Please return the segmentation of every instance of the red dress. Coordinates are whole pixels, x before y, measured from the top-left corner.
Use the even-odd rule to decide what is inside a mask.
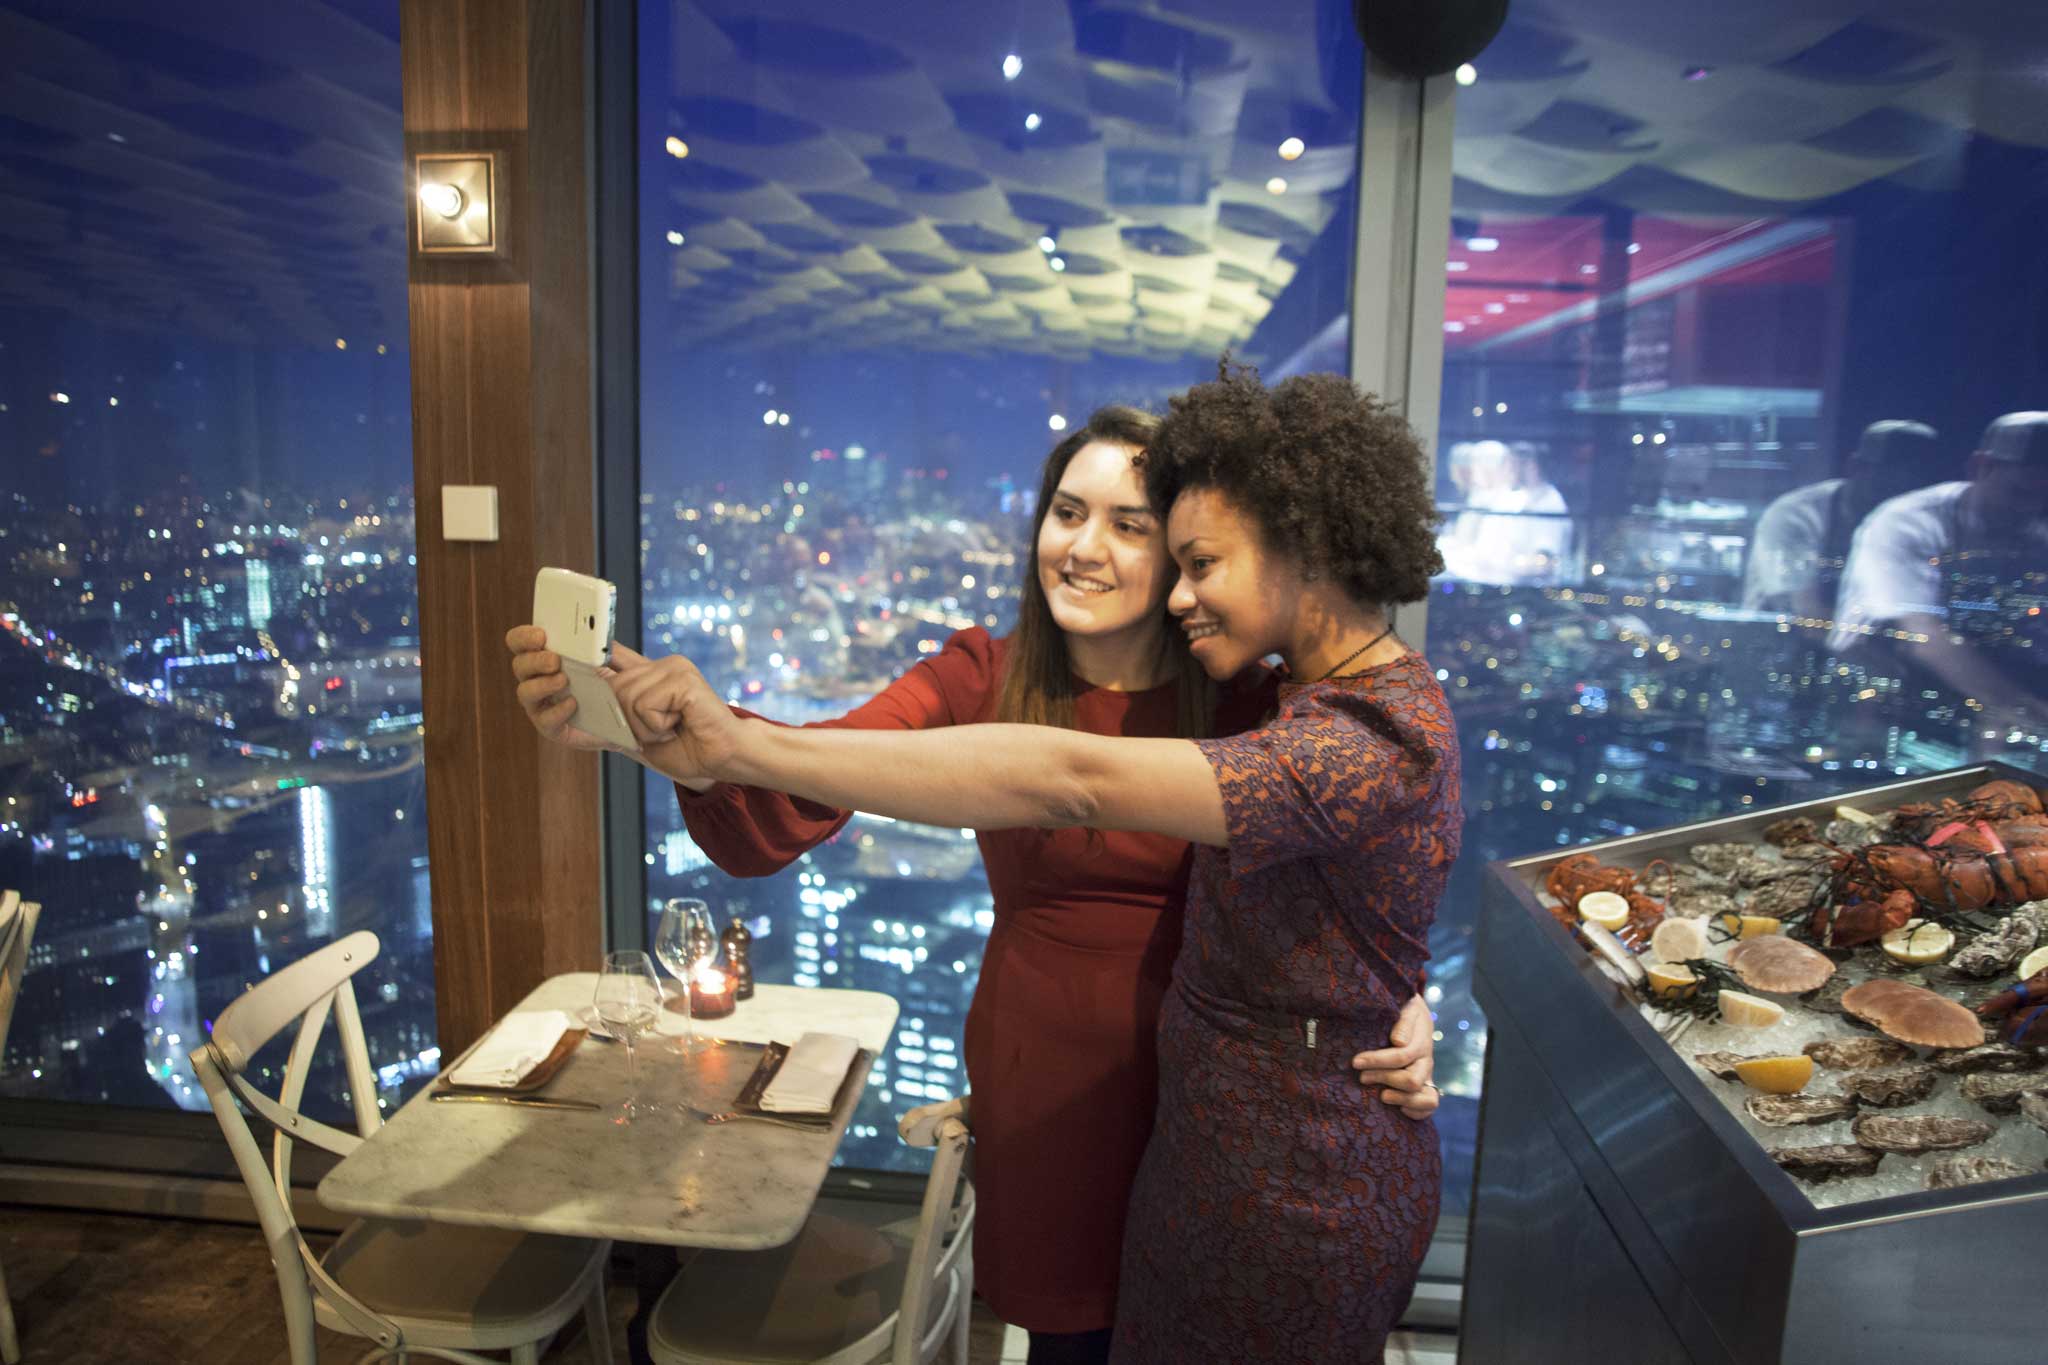
[[[977,834],[993,897],[994,921],[965,1029],[964,1058],[973,1097],[978,1212],[974,1252],[977,1290],[1003,1320],[1035,1332],[1066,1333],[1106,1329],[1114,1320],[1120,1252],[1130,1189],[1153,1124],[1158,1081],[1155,1028],[1179,942],[1188,844],[1158,835],[1084,830],[1011,829]],[[849,812],[759,789],[721,786],[702,794],[678,790],[689,834],[716,864],[732,875],[767,876],[839,831]],[[914,667],[873,700],[828,726],[872,729],[924,729],[992,720],[1007,644],[974,627],[956,634],[939,655]],[[1159,737],[1175,733],[1177,693],[1172,684],[1134,694],[1089,687],[1076,696],[1077,728],[1098,734]],[[1241,690],[1230,708],[1244,728],[1274,696],[1272,687]]]

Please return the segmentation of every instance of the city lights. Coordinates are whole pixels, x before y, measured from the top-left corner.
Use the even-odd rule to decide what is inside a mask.
[[[1463,63],[1456,68],[1455,77],[1457,84],[1461,86],[1470,86],[1476,83],[1479,76],[1475,66],[1470,63]]]
[[[1007,81],[1014,80],[1020,75],[1023,68],[1023,60],[1018,54],[1012,53],[1004,57],[1001,64],[1002,77]]]
[[[1055,432],[1064,431],[1068,424],[1066,419],[1062,414],[1054,413],[1048,417],[1048,427]]]
[[[664,145],[665,149],[670,156],[679,159],[686,158],[690,153],[690,149],[687,143],[679,136],[671,135],[666,138]]]
[[[1269,179],[1265,184],[1265,188],[1269,194],[1276,196],[1284,195],[1288,189],[1288,181],[1282,177],[1276,176]]]
[[[1277,153],[1282,160],[1292,161],[1297,159],[1305,153],[1306,143],[1299,137],[1290,136],[1282,141],[1278,146]]]
[[[1035,131],[1042,125],[1042,117],[1036,112],[1030,112],[1025,116],[1024,123],[1025,131]]]

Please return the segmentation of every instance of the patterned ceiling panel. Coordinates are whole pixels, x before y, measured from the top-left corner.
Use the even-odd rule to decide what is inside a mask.
[[[1344,7],[1310,0],[1150,0],[1084,6],[1061,1],[648,0],[667,4],[671,41],[663,115],[689,156],[654,156],[645,190],[684,242],[647,247],[671,294],[676,344],[907,346],[1171,358],[1246,342],[1350,194],[1356,154],[1351,115],[1326,96],[1324,76]],[[0,306],[57,309],[133,325],[256,341],[400,340],[405,326],[405,212],[395,31],[328,0],[223,0],[170,12],[150,0],[0,0]],[[1871,182],[1941,188],[1969,134],[2048,146],[2048,81],[2022,57],[2048,48],[2048,7],[2033,0],[1721,0],[1711,5],[1608,0],[1522,0],[1458,101],[1458,204],[1477,211],[1544,213],[1590,195],[1660,215],[1780,215]],[[1276,150],[1290,136],[1306,145],[1291,162]]]

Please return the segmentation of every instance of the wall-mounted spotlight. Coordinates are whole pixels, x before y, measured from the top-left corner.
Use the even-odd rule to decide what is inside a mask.
[[[494,201],[496,158],[493,152],[468,151],[444,153],[420,153],[415,156],[417,247],[422,254],[494,254],[499,248]]]

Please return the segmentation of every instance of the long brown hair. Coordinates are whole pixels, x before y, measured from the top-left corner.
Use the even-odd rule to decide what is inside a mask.
[[[1026,553],[1019,620],[1010,637],[995,720],[1077,729],[1075,700],[1077,693],[1066,637],[1052,615],[1037,564],[1037,542],[1060,482],[1075,455],[1092,442],[1107,442],[1130,448],[1134,466],[1142,468],[1145,451],[1161,418],[1129,406],[1113,405],[1097,409],[1082,426],[1058,442],[1045,461]],[[1165,673],[1178,683],[1177,733],[1183,738],[1207,737],[1212,731],[1216,688],[1189,653],[1184,632],[1170,627],[1162,633],[1161,653]]]

